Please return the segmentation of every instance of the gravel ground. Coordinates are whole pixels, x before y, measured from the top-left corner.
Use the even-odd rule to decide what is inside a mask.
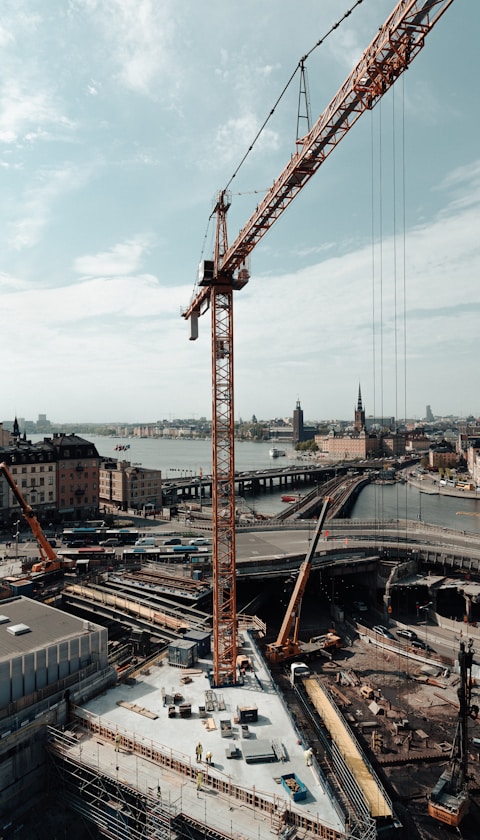
[[[427,796],[447,765],[458,718],[457,691],[460,679],[455,675],[444,676],[440,667],[431,675],[422,670],[422,663],[396,655],[386,654],[384,650],[357,638],[352,647],[340,653],[335,662],[323,667],[323,676],[327,675],[338,703],[352,723],[359,739],[370,753],[379,773],[392,797],[397,811],[404,825],[401,835],[406,838],[426,840],[441,840],[455,836],[471,840],[480,838],[480,752],[471,747],[469,767],[471,798],[471,810],[458,831],[438,824],[427,813]],[[375,715],[369,707],[372,701],[361,696],[360,689],[366,683],[374,690],[376,702],[383,708],[383,713]],[[384,738],[382,751],[371,752],[372,730],[368,723]],[[469,720],[469,742],[474,737],[480,738],[480,722]],[[343,672],[358,679],[358,685],[349,685],[337,676]],[[408,720],[408,726],[395,731],[394,721]],[[474,688],[477,704],[480,692]],[[426,684],[427,677],[437,684]],[[427,759],[428,753],[433,753],[434,758]]]

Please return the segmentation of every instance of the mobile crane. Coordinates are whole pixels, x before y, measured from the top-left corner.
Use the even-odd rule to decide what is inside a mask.
[[[328,634],[322,640],[318,639],[313,645],[306,645],[299,641],[299,631],[301,604],[310,574],[312,563],[317,547],[330,502],[330,498],[326,497],[324,501],[306,557],[300,567],[297,579],[279,632],[276,641],[267,645],[266,650],[266,655],[271,664],[278,664],[292,659],[301,654],[319,652],[329,646],[338,648],[339,637],[334,634]]]
[[[236,604],[236,553],[234,471],[234,389],[233,292],[242,289],[250,279],[249,257],[258,243],[301,191],[361,116],[375,106],[410,65],[424,45],[426,36],[454,0],[400,0],[344,83],[308,133],[296,141],[296,151],[257,207],[232,244],[228,245],[226,215],[231,203],[231,193],[225,189],[218,193],[215,206],[216,228],[213,258],[200,263],[197,291],[181,315],[190,322],[190,340],[198,339],[198,319],[210,308],[211,314],[212,404],[213,635],[213,685],[218,686],[236,684],[237,625]]]
[[[27,503],[14,480],[6,463],[2,462],[0,465],[0,474],[3,474],[14,496],[21,508],[23,515],[28,523],[38,544],[41,558],[41,562],[37,563],[32,566],[32,572],[36,573],[41,572],[50,572],[58,570],[62,568],[62,563],[45,536],[38,520],[30,505]]]

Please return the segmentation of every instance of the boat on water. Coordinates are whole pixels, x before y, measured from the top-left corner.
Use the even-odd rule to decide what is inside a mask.
[[[270,457],[274,458],[281,457],[285,456],[286,454],[285,450],[281,450],[275,447],[271,447],[273,448],[270,448],[269,453]]]

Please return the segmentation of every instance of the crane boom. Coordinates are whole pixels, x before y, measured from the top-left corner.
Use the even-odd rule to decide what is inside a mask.
[[[216,205],[216,235],[214,259],[202,262],[198,293],[181,315],[190,322],[190,340],[198,339],[198,318],[211,307],[212,401],[212,488],[214,609],[213,614],[213,683],[217,686],[236,683],[236,633],[237,627],[235,597],[236,562],[235,547],[233,335],[233,291],[241,289],[249,280],[248,259],[255,246],[273,225],[363,113],[375,105],[409,66],[424,44],[426,36],[454,0],[400,0],[336,95],[305,137],[297,141],[296,151],[232,244],[228,247],[226,216],[231,201],[225,189],[219,193]]]
[[[306,557],[300,567],[299,572],[279,633],[275,642],[267,646],[267,657],[273,662],[281,661],[299,652],[298,636],[301,604],[310,574],[313,560],[326,516],[330,500],[328,496],[324,501]]]
[[[60,568],[61,563],[56,553],[45,536],[36,516],[31,507],[24,498],[13,478],[6,463],[2,462],[0,465],[0,473],[3,474],[13,494],[21,508],[24,517],[28,523],[38,544],[42,562],[32,567],[32,571],[52,571]]]
[[[426,35],[454,0],[401,0],[334,97],[310,131],[297,145],[297,150],[224,255],[217,271],[224,277],[243,267],[247,258],[261,239],[294,199],[364,112],[372,109],[398,78],[408,67],[424,45]],[[183,314],[188,319],[193,312],[200,314],[207,308],[211,285],[221,276],[213,276],[201,290]]]

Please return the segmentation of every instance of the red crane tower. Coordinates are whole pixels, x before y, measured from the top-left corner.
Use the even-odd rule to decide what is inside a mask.
[[[211,307],[212,397],[212,471],[213,549],[213,633],[214,685],[236,684],[236,584],[234,454],[233,292],[241,289],[249,280],[249,257],[256,245],[285,210],[363,113],[372,109],[411,63],[422,48],[427,35],[454,0],[400,0],[344,83],[306,136],[296,141],[296,151],[232,244],[228,246],[226,215],[231,202],[230,194],[225,190],[219,192],[214,210],[216,217],[216,233],[213,260],[204,260],[199,269],[199,291],[182,316],[191,321],[190,340],[198,338],[198,318]]]

